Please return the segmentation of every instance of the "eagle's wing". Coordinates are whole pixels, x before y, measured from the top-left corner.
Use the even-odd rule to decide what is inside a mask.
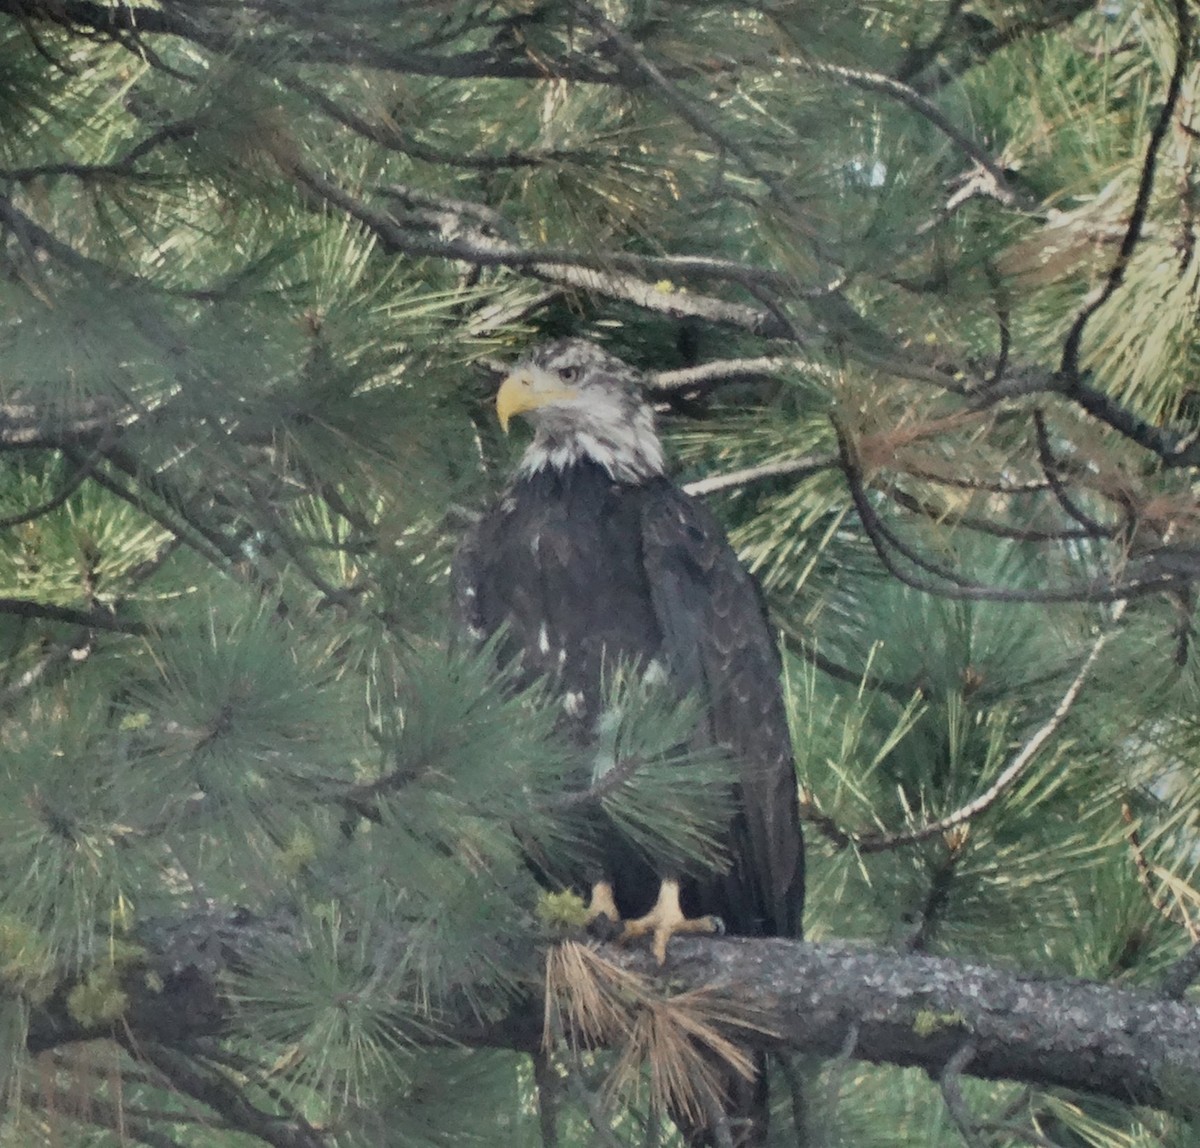
[[[712,742],[728,750],[737,764],[741,813],[730,843],[735,860],[729,893],[732,932],[800,936],[804,889],[804,864],[796,774],[781,686],[781,662],[757,583],[739,562],[716,518],[702,505],[665,481],[641,505],[643,559],[667,662],[681,688],[696,691],[708,712]]]

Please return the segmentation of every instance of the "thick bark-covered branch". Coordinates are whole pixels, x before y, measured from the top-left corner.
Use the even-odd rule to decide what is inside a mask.
[[[857,1031],[849,1056],[876,1063],[922,1068],[937,1076],[967,1042],[974,1048],[966,1074],[1045,1087],[1064,1087],[1120,1101],[1173,1109],[1186,1107],[1185,1085],[1200,1078],[1200,1007],[1149,992],[1081,980],[1034,975],[954,960],[876,951],[843,943],[814,944],[772,939],[674,939],[664,970],[644,950],[601,946],[601,956],[622,969],[641,974],[668,996],[703,988],[731,1014],[750,1018],[752,1027],[738,1027],[735,1039],[833,1057],[846,1053],[848,1032]],[[219,920],[192,921],[160,930],[147,944],[147,965],[128,971],[125,988],[130,1001],[118,1028],[124,1040],[185,1049],[199,1037],[222,1033],[234,1016],[221,987],[224,971],[244,959],[270,933],[274,941],[289,926],[235,913]],[[501,1019],[484,1023],[470,1008],[443,1016],[445,1039],[469,1045],[535,1050],[541,1041],[542,1005],[533,995]],[[70,986],[65,985],[33,1011],[27,1045],[32,1052],[108,1033],[73,1019],[67,1004]],[[537,984],[538,953],[530,943],[531,984]]]

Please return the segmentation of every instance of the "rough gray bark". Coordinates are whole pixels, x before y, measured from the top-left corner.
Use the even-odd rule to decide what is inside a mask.
[[[727,939],[718,941],[674,941],[666,976],[674,988],[707,986],[769,1021],[782,1044],[814,1055],[842,1055],[880,1063],[923,1068],[936,1075],[965,1044],[974,1049],[965,1074],[1044,1086],[1061,1086],[1122,1101],[1172,1109],[1182,1106],[1184,1090],[1200,1079],[1200,1008],[1152,994],[1078,979],[1044,977],[949,959],[887,953],[836,942],[818,945],[788,941]],[[651,964],[644,953],[618,953],[614,958],[626,966],[649,972]]]
[[[672,941],[667,964],[659,971],[648,952],[602,945],[603,955],[621,968],[643,974],[670,995],[704,987],[766,1032],[737,1029],[738,1042],[924,1069],[937,1076],[955,1056],[969,1075],[1068,1089],[1182,1113],[1189,1108],[1188,1092],[1200,1078],[1200,1007],[1152,993],[1075,979],[1045,977],[940,958],[896,954],[839,943],[814,944],[772,939],[676,939]],[[147,966],[128,970],[129,1007],[119,1026],[90,1030],[69,1015],[66,984],[32,1014],[28,1042],[31,1052],[101,1035],[115,1035],[133,1049],[144,1044],[185,1049],[199,1037],[220,1033],[229,1017],[222,987],[223,974],[269,933],[274,944],[289,926],[236,913],[223,919],[194,919],[147,939]],[[450,1007],[442,1019],[448,1041],[534,1051],[541,1038],[542,1004],[533,990],[525,1004],[486,1028],[466,1010],[458,1017]],[[538,985],[539,955],[530,945],[530,985]]]

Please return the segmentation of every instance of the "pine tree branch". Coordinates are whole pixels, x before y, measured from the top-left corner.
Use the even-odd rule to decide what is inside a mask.
[[[1200,466],[1200,436],[1191,430],[1181,433],[1155,425],[1143,419],[1079,377],[1074,380],[1064,394],[1088,414],[1107,425],[1124,437],[1154,454],[1167,467],[1190,468]]]
[[[703,497],[723,491],[742,488],[775,478],[802,478],[838,467],[837,459],[830,456],[805,456],[796,459],[764,464],[712,476],[685,484],[683,489],[694,497]]]
[[[989,176],[992,197],[1004,205],[1032,210],[1037,204],[1011,188],[1004,168],[980,145],[955,125],[939,107],[915,89],[902,81],[886,75],[799,57],[789,61],[813,74],[832,79],[849,87],[882,95],[905,106],[932,125]]]
[[[363,138],[389,150],[404,154],[427,163],[484,172],[536,167],[565,162],[594,162],[594,153],[565,149],[548,149],[544,151],[526,151],[512,150],[501,153],[464,153],[436,147],[419,140],[393,123],[371,120],[334,100],[317,86],[295,77],[281,77],[281,82],[313,103],[331,118]]]
[[[163,1131],[174,1124],[194,1123],[177,1113],[148,1111],[122,1103],[111,1103],[97,1095],[89,1095],[83,1112],[69,1114],[58,1112],[58,1120],[66,1117],[73,1126],[88,1129],[93,1136],[96,1129],[105,1129],[116,1143],[123,1145],[137,1144],[152,1148],[185,1148],[185,1142]],[[48,1124],[53,1119],[51,1112],[53,1097],[47,1098],[38,1087],[27,1087],[20,1093],[19,1104],[25,1109],[44,1112]],[[209,1128],[219,1122],[210,1119]]]
[[[915,691],[912,685],[885,679],[867,670],[857,669],[846,666],[823,654],[809,635],[805,634],[801,628],[778,616],[777,611],[774,618],[786,647],[827,675],[854,688],[885,693],[901,706],[907,705],[913,698]],[[849,835],[842,834],[839,840],[839,848],[849,843]]]
[[[1168,135],[1180,99],[1192,56],[1192,21],[1190,0],[1174,0],[1177,36],[1176,58],[1163,104],[1147,145],[1134,204],[1121,244],[1105,279],[1087,298],[1077,314],[1064,343],[1059,372],[1067,380],[1069,393],[1082,382],[1079,355],[1086,326],[1092,318],[1120,287],[1141,237],[1149,208],[1156,175],[1159,152]]]
[[[37,619],[126,634],[144,634],[148,632],[147,627],[134,621],[121,619],[105,609],[84,610],[26,599],[0,596],[0,614],[29,619]]]
[[[848,1031],[855,1032],[849,1058],[941,1073],[967,1041],[976,1051],[965,1072],[976,1077],[1024,1082],[1039,1088],[1062,1087],[1119,1101],[1185,1112],[1189,1098],[1169,1085],[1200,1074],[1200,1008],[1148,992],[1095,982],[1014,972],[953,959],[879,952],[842,943],[812,944],[778,939],[679,939],[672,940],[667,967],[660,970],[649,952],[603,945],[599,953],[614,966],[646,977],[668,995],[703,990],[730,1016],[762,1018],[761,1029],[738,1027],[736,1040],[828,1058],[846,1051]],[[237,1011],[226,995],[226,967],[246,960],[269,934],[276,941],[290,926],[239,912],[204,922],[161,923],[143,939],[146,966],[128,970],[123,986],[131,1002],[118,1034],[132,1053],[164,1070],[180,1089],[205,1101],[231,1121],[285,1148],[322,1144],[302,1123],[242,1108],[247,1102],[230,1083],[187,1055],[200,1039],[222,1033]],[[499,1018],[484,1019],[467,1003],[443,1015],[439,1040],[466,1046],[537,1050],[542,1036],[542,1004],[532,995]],[[27,1047],[33,1052],[112,1033],[83,1026],[68,1011],[68,983],[32,1010]],[[532,984],[539,984],[539,948],[531,936],[526,955]]]
[[[280,1117],[263,1111],[248,1101],[243,1090],[216,1070],[200,1064],[193,1058],[182,1054],[168,1045],[144,1044],[131,1038],[123,1042],[132,1056],[154,1066],[174,1088],[200,1101],[215,1111],[232,1127],[252,1134],[274,1148],[329,1148],[330,1140],[300,1116]]]
[[[581,17],[606,38],[614,53],[637,78],[641,85],[658,92],[665,104],[696,132],[713,143],[718,152],[735,157],[749,175],[760,182],[782,208],[788,212],[791,224],[819,247],[823,246],[804,209],[791,193],[784,180],[761,164],[757,155],[738,138],[718,125],[700,103],[679,89],[643,51],[639,46],[591,4],[577,0],[574,7]]]
[[[928,886],[921,907],[916,913],[903,943],[905,951],[916,953],[926,953],[940,923],[940,919],[949,905],[959,865],[964,855],[967,836],[964,832],[945,836],[943,856],[929,874]]]
[[[825,287],[807,292],[790,277],[775,271],[730,260],[682,256],[653,257],[614,251],[589,252],[524,246],[483,231],[454,201],[443,202],[438,213],[413,221],[421,224],[420,231],[388,212],[376,209],[293,157],[281,156],[279,161],[298,184],[369,228],[388,251],[424,258],[443,258],[481,266],[504,266],[521,270],[543,281],[587,289],[606,296],[635,303],[643,309],[680,318],[697,318],[737,327],[768,338],[795,338],[795,332],[765,309],[674,289],[666,277],[702,277],[724,280],[744,286],[777,286],[800,296],[824,293]],[[659,275],[657,282],[642,276]]]
[[[1025,742],[989,787],[977,796],[943,817],[906,831],[891,833],[847,834],[847,843],[863,853],[884,851],[942,836],[963,825],[990,809],[1016,782],[1062,725],[1074,705],[1096,662],[1114,631],[1109,627],[1097,637],[1073,679],[1048,718]],[[1125,608],[1123,601],[1113,610],[1112,627],[1120,620]]]
[[[1065,468],[1054,455],[1043,410],[1034,409],[1033,417],[1037,440],[1038,460],[1049,489],[1064,512],[1093,536],[1099,538],[1114,538],[1118,528],[1101,523],[1081,508],[1067,490],[1061,476]]]
[[[6,529],[32,521],[57,509],[65,503],[83,484],[87,480],[101,456],[98,452],[94,452],[77,465],[73,465],[70,475],[55,494],[40,503],[8,516],[0,517],[0,529]]]
[[[237,6],[193,4],[157,7],[111,6],[84,0],[0,0],[0,14],[78,32],[85,30],[108,37],[135,52],[141,40],[149,36],[175,36],[219,55],[237,54],[239,50],[253,46],[257,63],[277,55],[292,62],[375,68],[391,72],[451,79],[483,78],[545,80],[549,75],[578,82],[611,85],[621,82],[616,72],[587,55],[575,53],[553,60],[530,54],[520,44],[442,54],[424,51],[382,47],[373,39],[356,32],[349,21],[326,35],[283,24],[283,34],[271,36],[269,20],[259,22],[269,30],[253,36],[247,21],[238,18]],[[304,9],[288,10],[287,15],[294,17]]]
[[[951,41],[965,4],[965,0],[950,0],[940,25],[932,37],[923,43],[911,43],[896,70],[897,79],[906,83],[916,76],[935,60],[939,54]]]
[[[1168,468],[1187,468],[1200,466],[1200,436],[1192,429],[1180,432],[1148,422],[1087,382],[1085,375],[1069,378],[1034,364],[1027,364],[1016,370],[1008,370],[1004,377],[970,392],[971,410],[981,410],[1011,399],[1032,395],[1053,394],[1060,396],[1133,443],[1154,454]]]
[[[960,1081],[963,1073],[975,1056],[975,1048],[972,1042],[966,1040],[947,1062],[940,1074],[939,1082],[946,1108],[968,1148],[985,1148],[978,1124],[962,1094]]]
[[[917,88],[925,93],[935,92],[952,83],[959,82],[973,68],[984,67],[995,54],[1009,46],[1070,24],[1095,9],[1095,0],[1056,0],[1051,3],[1037,6],[1037,18],[1024,20],[1006,18],[1001,26],[992,25],[985,20],[975,29],[963,27],[961,19],[954,21],[959,27],[954,29],[950,15],[929,44],[911,48],[897,69],[897,78],[907,82],[914,82]],[[917,75],[941,55],[948,53],[952,46],[957,48],[954,60],[938,69],[938,73],[926,82],[915,83]],[[958,38],[951,37],[950,32],[959,32]],[[954,5],[961,10],[965,5]]]
[[[972,515],[955,512],[940,506],[927,503],[905,491],[889,485],[883,489],[883,494],[897,505],[931,521],[981,533],[993,537],[1025,542],[1039,543],[1073,541],[1111,537],[1111,533],[1082,528],[1042,529],[1012,527],[996,521]]]
[[[133,416],[131,411],[120,412],[116,404],[106,399],[97,398],[75,402],[48,401],[40,403],[30,402],[12,402],[0,404],[0,451],[50,449],[59,449],[66,445],[91,446],[106,436],[111,437]]]
[[[861,467],[846,431],[835,421],[842,466],[859,519],[878,557],[889,574],[911,588],[949,599],[1006,602],[1074,603],[1113,603],[1177,590],[1196,577],[1185,570],[1176,571],[1163,563],[1157,573],[1154,564],[1147,564],[1143,576],[1123,580],[1103,579],[1051,589],[1017,589],[984,584],[966,578],[952,569],[927,559],[897,536],[878,514],[868,498]],[[931,579],[912,574],[896,561],[893,551],[918,568],[935,576]]]
[[[69,176],[86,182],[117,177],[128,179],[159,179],[159,176],[138,172],[137,165],[140,160],[164,144],[190,138],[195,134],[197,126],[195,120],[180,120],[160,127],[114,160],[104,163],[90,164],[66,162],[49,163],[19,168],[0,169],[0,179],[21,183],[54,176]]]
[[[648,384],[653,391],[664,394],[692,391],[706,390],[719,385],[773,377],[786,370],[806,367],[816,373],[824,374],[827,370],[824,366],[807,359],[788,356],[760,356],[756,357],[709,361],[693,367],[656,372],[648,375]]]
[[[1138,881],[1151,905],[1160,916],[1174,926],[1184,928],[1194,946],[1200,944],[1200,927],[1191,919],[1186,903],[1179,899],[1171,900],[1161,887],[1156,886],[1154,870],[1146,854],[1138,824],[1128,801],[1121,801],[1121,818],[1126,827],[1126,835]]]
[[[90,477],[92,481],[135,509],[172,535],[179,543],[187,546],[215,567],[222,569],[235,568],[239,556],[221,544],[220,537],[206,527],[202,528],[194,522],[181,510],[171,513],[152,504],[135,488],[129,488],[102,469],[96,469]],[[174,511],[174,503],[166,494],[161,479],[148,483],[151,492]],[[126,465],[119,468],[136,481],[136,468],[131,469],[126,458]],[[72,452],[67,451],[68,458],[76,458]],[[177,518],[182,518],[186,526],[181,526]]]

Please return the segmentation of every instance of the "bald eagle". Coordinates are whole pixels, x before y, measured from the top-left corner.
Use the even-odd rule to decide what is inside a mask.
[[[665,674],[674,689],[699,699],[703,727],[693,740],[725,750],[733,767],[734,810],[723,841],[730,864],[725,873],[656,872],[650,859],[614,829],[602,834],[602,855],[590,874],[591,912],[622,922],[625,939],[650,933],[660,964],[675,932],[725,932],[745,936],[800,936],[804,892],[804,864],[796,774],[780,682],[780,660],[757,585],[742,567],[714,516],[665,477],[663,452],[639,373],[589,341],[565,338],[535,348],[503,381],[495,402],[501,426],[520,414],[533,422],[534,437],[498,504],[483,517],[459,550],[454,573],[456,601],[465,626],[477,640],[499,635],[500,658],[517,663],[525,680],[549,679],[559,691],[565,711],[584,738],[603,714],[605,673],[620,661]],[[549,880],[566,886],[579,881],[579,873],[550,864]]]

